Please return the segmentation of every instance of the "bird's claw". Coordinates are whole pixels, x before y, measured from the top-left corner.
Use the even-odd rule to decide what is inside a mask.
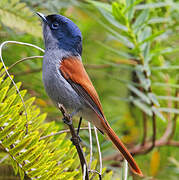
[[[64,117],[63,120],[64,123],[70,126],[71,124],[72,126],[72,120],[69,120],[69,118]]]
[[[82,143],[82,140],[80,136],[78,135],[77,135],[80,143],[81,141]]]

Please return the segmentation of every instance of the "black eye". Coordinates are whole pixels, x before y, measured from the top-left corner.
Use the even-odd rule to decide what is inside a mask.
[[[51,26],[52,29],[58,29],[59,28],[59,24],[56,22],[54,22]]]

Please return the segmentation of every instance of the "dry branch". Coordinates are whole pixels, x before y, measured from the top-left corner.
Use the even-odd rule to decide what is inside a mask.
[[[83,177],[85,177],[85,180],[89,180],[88,168],[87,165],[86,160],[84,155],[83,150],[80,144],[80,140],[77,134],[73,125],[72,120],[69,114],[68,115],[64,107],[62,106],[64,105],[59,104],[58,107],[59,105],[59,109],[62,113],[63,114],[63,118],[65,119],[66,122],[67,120],[67,124],[69,127],[72,137],[71,139],[76,148],[80,161],[82,170],[82,173],[86,172],[85,173],[84,175],[83,173]],[[84,168],[85,166],[85,170]]]

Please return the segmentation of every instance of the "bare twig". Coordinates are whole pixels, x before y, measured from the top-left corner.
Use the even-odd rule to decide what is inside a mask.
[[[38,68],[34,69],[30,69],[25,71],[14,73],[12,74],[15,76],[19,76],[24,75],[22,76],[28,75],[33,73],[37,73],[42,71],[42,68]]]
[[[26,57],[19,60],[14,63],[10,66],[9,66],[7,70],[9,71],[15,66],[20,63],[25,61],[39,58],[43,58],[43,56],[29,56],[31,57]],[[4,71],[1,75],[0,73],[0,77],[4,75],[5,73]],[[24,75],[24,72],[23,73]]]
[[[44,136],[40,137],[40,140],[42,140],[52,136],[59,135],[65,133],[70,133],[70,129],[64,129],[66,130],[62,130],[58,132],[49,134],[49,135]],[[88,127],[81,127],[80,130],[88,130]],[[75,128],[76,131],[78,128]],[[92,129],[93,131],[93,128]]]
[[[85,180],[89,180],[89,176],[88,171],[86,160],[84,155],[82,147],[81,147],[79,138],[76,133],[75,129],[73,125],[72,120],[69,114],[68,115],[64,107],[62,107],[64,106],[60,104],[58,105],[61,112],[62,112],[63,116],[69,127],[72,137],[71,139],[76,148],[76,150],[77,150],[81,165],[82,169],[82,173],[85,172]],[[84,170],[84,166],[85,168],[87,170]]]
[[[88,122],[89,135],[90,145],[90,159],[88,167],[90,171],[91,170],[92,156],[93,155],[92,148],[93,148],[92,145],[92,139],[91,126],[90,122]]]
[[[100,147],[99,141],[98,138],[97,129],[94,125],[94,130],[97,144],[99,156],[100,168],[99,179],[101,179],[102,173],[102,157]]]
[[[128,176],[128,164],[127,160],[124,160],[124,171],[125,169],[124,174],[124,180],[127,180]]]
[[[171,140],[173,136],[175,131],[176,125],[177,114],[175,114],[173,120],[171,118],[171,113],[168,113],[168,124],[165,131],[163,135],[160,139],[162,141]],[[167,95],[170,96],[171,96],[171,89],[169,86],[167,89]],[[172,103],[170,99],[168,102],[168,107],[171,108],[172,108]],[[166,75],[166,83],[168,83],[169,79],[169,77],[170,76]],[[175,105],[176,110],[178,107],[178,103],[176,100]],[[178,89],[176,89],[175,97],[177,97],[177,93]]]
[[[173,118],[172,122],[173,122],[172,130],[170,135],[168,139],[171,140],[173,137],[175,133],[176,129],[176,124],[178,116],[178,114],[176,113]],[[179,89],[176,89],[175,96],[175,97],[179,97]],[[174,105],[175,108],[178,109],[178,101],[176,101]]]
[[[129,148],[129,152],[133,155],[137,155],[146,154],[147,150],[151,147],[152,143],[153,142],[148,142],[144,145],[146,146],[137,145],[134,147],[130,149]],[[168,141],[167,139],[163,140],[159,139],[160,140],[155,141],[155,147],[168,146],[170,146],[179,147],[179,143],[178,141],[174,141],[172,140]],[[103,158],[103,160],[108,161],[112,160],[115,161],[119,161],[123,159],[124,158],[120,155],[122,154],[117,153],[117,154],[112,155],[105,158]]]
[[[147,136],[147,116],[145,112],[141,112],[143,113],[143,133],[142,146],[144,146],[146,142]]]
[[[86,173],[87,167],[86,169],[86,164],[84,164],[83,167],[83,180],[86,180]]]
[[[151,151],[155,146],[156,136],[156,115],[154,111],[152,111],[152,131],[153,129],[152,141],[151,146],[147,149],[145,153],[147,153]],[[148,79],[148,76],[146,70],[144,70],[144,74],[146,79]],[[152,93],[152,91],[151,86],[150,86],[147,91],[147,93]],[[151,100],[150,105],[151,107],[155,106],[154,102],[152,101]]]

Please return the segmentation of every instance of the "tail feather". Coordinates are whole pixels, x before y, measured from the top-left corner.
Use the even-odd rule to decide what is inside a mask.
[[[119,138],[115,133],[111,127],[109,126],[105,128],[105,131],[108,136],[117,148],[122,154],[125,159],[127,160],[131,167],[133,172],[139,175],[139,176],[143,176],[142,172],[135,161],[130,153]]]

